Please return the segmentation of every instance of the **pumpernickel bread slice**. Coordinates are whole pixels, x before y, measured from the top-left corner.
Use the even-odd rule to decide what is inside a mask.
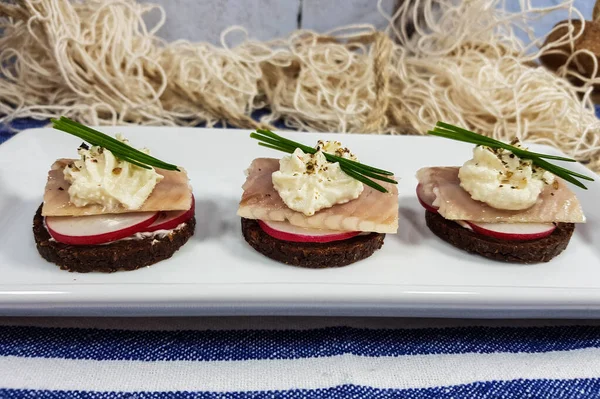
[[[497,239],[476,233],[459,225],[455,222],[446,219],[436,213],[425,211],[426,224],[432,232],[445,241],[460,249],[483,256],[490,259],[507,262],[528,264],[533,263],[547,262],[561,253],[567,246],[574,231],[574,223],[558,223],[557,227],[550,236],[536,240],[526,241],[509,241]]]
[[[376,233],[356,236],[350,239],[325,243],[308,243],[283,241],[272,237],[264,232],[256,220],[241,218],[241,227],[244,238],[255,250],[272,259],[286,264],[308,268],[328,268],[345,266],[371,256],[376,250],[381,248],[386,234]]]
[[[186,243],[193,234],[196,222],[194,217],[185,223],[183,227],[163,237],[156,236],[139,240],[124,240],[105,245],[92,245],[84,246],[63,244],[53,240],[44,225],[43,218],[41,214],[42,206],[39,206],[33,221],[33,232],[37,248],[41,256],[48,261],[57,264],[61,269],[79,273],[96,272],[102,272],[106,273],[132,270],[151,265],[171,257],[180,247]]]

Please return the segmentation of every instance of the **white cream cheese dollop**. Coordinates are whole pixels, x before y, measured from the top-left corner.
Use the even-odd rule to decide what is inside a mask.
[[[101,147],[94,146],[87,148],[83,146],[77,149],[81,159],[75,161],[64,169],[64,177],[71,184],[68,190],[71,202],[77,206],[85,206],[89,204],[97,204],[103,206],[104,210],[108,211],[121,207],[132,210],[139,209],[152,192],[157,183],[162,180],[163,176],[157,173],[154,168],[146,169],[136,166],[128,162],[117,159],[110,151]],[[124,143],[129,144],[129,142],[118,134],[117,139]],[[141,149],[145,154],[150,152],[146,149]]]
[[[341,170],[339,163],[332,163],[327,161],[323,152],[325,152],[352,160],[356,160],[355,156],[337,141],[319,141],[315,148],[319,150],[315,154],[305,153],[300,149],[296,149],[293,154],[283,157],[280,161],[280,169],[272,174],[272,181],[275,189],[279,194],[284,203],[291,209],[309,216],[313,215],[319,210],[348,202],[359,197],[364,188],[362,183],[349,176]]]
[[[473,158],[465,163],[459,170],[460,186],[470,194],[473,199],[483,202],[494,208],[508,210],[524,210],[534,205],[546,185],[554,183],[555,175],[534,166],[530,160],[521,159],[511,152],[504,149],[493,149],[483,146],[476,146],[473,151]],[[519,141],[514,141],[510,144],[521,148]]]

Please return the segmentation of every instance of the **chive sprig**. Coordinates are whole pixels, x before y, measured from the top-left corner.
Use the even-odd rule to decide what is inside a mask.
[[[508,150],[520,158],[531,160],[533,164],[583,189],[588,189],[585,185],[576,178],[578,178],[590,181],[595,181],[590,177],[551,163],[544,159],[548,159],[569,162],[576,162],[576,160],[569,158],[532,152],[523,149],[468,130],[443,122],[438,122],[433,130],[427,131],[428,134],[441,137],[496,149],[500,148]]]
[[[349,176],[379,191],[384,193],[388,192],[386,188],[374,181],[375,180],[381,181],[397,185],[397,181],[387,176],[393,176],[392,172],[370,166],[348,159],[324,152],[323,153],[328,162],[339,163],[341,170]],[[257,129],[256,132],[251,133],[249,137],[259,140],[259,145],[272,149],[288,153],[292,153],[298,148],[307,153],[313,154],[317,152],[317,149],[302,144],[285,138],[278,135],[269,130],[261,129]]]
[[[151,170],[151,166],[167,170],[173,170],[180,171],[176,165],[167,163],[138,150],[122,142],[96,130],[81,124],[63,116],[58,119],[51,119],[54,128],[61,131],[71,134],[85,141],[94,146],[102,147],[112,152],[117,158],[142,168]]]

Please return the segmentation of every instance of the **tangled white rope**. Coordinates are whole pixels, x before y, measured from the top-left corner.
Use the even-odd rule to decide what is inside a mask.
[[[280,118],[289,126],[300,130],[397,134],[423,133],[439,120],[461,125],[503,140],[516,135],[529,141],[551,144],[582,161],[590,161],[593,169],[600,170],[600,123],[594,114],[590,93],[600,80],[583,78],[583,86],[573,87],[565,77],[577,73],[562,67],[557,75],[535,64],[542,51],[574,43],[581,31],[572,30],[558,41],[541,48],[542,37],[527,47],[515,35],[515,29],[528,30],[527,22],[560,9],[568,9],[572,19],[584,20],[569,0],[555,7],[533,8],[528,0],[521,0],[523,12],[507,13],[500,0],[417,0],[406,2],[389,18],[388,32],[376,32],[372,26],[351,26],[323,34],[299,30],[287,38],[264,43],[248,40],[233,48],[227,44],[229,35],[241,29],[232,27],[223,33],[220,47],[184,41],[166,43],[155,35],[166,17],[162,8],[129,0],[87,0],[81,3],[58,0],[25,0],[20,5],[0,4],[0,50],[0,123],[23,117],[44,118],[65,115],[89,124],[195,125],[204,121],[209,127],[222,120],[241,127],[268,126]],[[161,12],[160,22],[149,28],[142,18],[149,12]],[[262,107],[269,110],[258,123],[249,114]],[[407,34],[413,25],[415,34]]]

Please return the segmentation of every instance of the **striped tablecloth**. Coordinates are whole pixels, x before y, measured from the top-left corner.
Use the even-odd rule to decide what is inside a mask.
[[[516,398],[600,398],[600,321],[519,321],[380,319],[373,318],[163,318],[147,319],[125,318],[0,318],[0,398],[95,398],[99,399],[254,398]],[[0,129],[0,143],[11,136]],[[28,127],[31,121],[21,122],[19,128]]]
[[[308,398],[577,398],[600,397],[600,322],[467,321],[446,320],[294,318],[160,318],[156,319],[0,319],[0,398],[59,398],[66,397],[107,399],[120,398],[153,399],[198,398]]]

